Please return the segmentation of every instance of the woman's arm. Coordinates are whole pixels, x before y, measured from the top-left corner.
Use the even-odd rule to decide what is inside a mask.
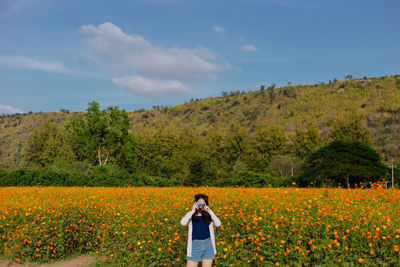
[[[221,226],[221,221],[219,219],[211,209],[208,209],[208,211],[210,214],[212,219],[215,226],[217,227]]]
[[[187,226],[187,223],[188,225],[190,219],[195,212],[197,210],[193,209],[191,211],[187,212],[185,216],[184,216],[180,222],[182,226]]]

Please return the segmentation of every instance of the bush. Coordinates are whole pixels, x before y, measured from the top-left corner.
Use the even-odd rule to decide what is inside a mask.
[[[221,182],[221,186],[246,187],[266,187],[270,186],[274,187],[283,186],[287,184],[284,178],[278,177],[268,173],[256,173],[249,171],[241,171],[231,178],[225,179]]]
[[[49,167],[31,169],[23,168],[12,170],[0,169],[0,186],[33,186],[37,185],[48,186],[126,186],[161,185],[169,184],[162,180],[151,180],[146,182],[146,177],[137,173],[131,173],[126,170],[120,169],[118,167],[109,165],[111,166],[96,166],[89,168],[87,172],[83,172],[60,170]]]
[[[175,178],[161,177],[132,172],[122,169],[115,165],[111,164],[107,166],[92,166],[85,172],[63,170],[52,167],[35,168],[35,169],[22,168],[14,170],[4,169],[0,168],[0,186],[93,186],[110,187],[139,186],[169,187],[172,186],[183,186],[185,182]],[[204,180],[204,185],[212,186],[241,187],[266,187],[291,186],[293,181],[298,181],[291,178],[284,178],[272,173],[257,173],[249,171],[242,171],[229,178],[218,180],[211,178]]]

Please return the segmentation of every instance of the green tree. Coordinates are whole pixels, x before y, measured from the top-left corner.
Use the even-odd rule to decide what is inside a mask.
[[[300,158],[308,158],[316,149],[322,142],[322,139],[320,135],[318,128],[310,124],[305,131],[296,126],[295,134],[289,137],[290,141],[290,150],[291,154]]]
[[[239,126],[233,126],[227,137],[227,143],[226,150],[228,154],[228,159],[229,163],[235,163],[240,157],[245,155],[248,151],[248,135],[246,131],[242,128]]]
[[[212,131],[207,135],[205,144],[207,148],[206,149],[207,152],[210,158],[215,159],[218,163],[218,164],[222,165],[226,164],[228,159],[227,160],[228,154],[227,155],[228,146],[227,141],[225,135],[217,128]]]
[[[204,179],[203,178],[205,170],[205,161],[204,157],[201,156],[200,153],[197,153],[192,156],[192,159],[189,165],[190,174],[189,175],[189,182],[191,185],[200,186],[204,183]]]
[[[30,135],[23,149],[24,158],[27,163],[30,164],[43,167],[53,164],[56,158],[71,162],[75,159],[73,151],[69,143],[69,138],[68,133],[61,127],[55,123],[49,120],[47,120],[39,125]]]
[[[361,121],[361,117],[354,113],[352,113],[342,119],[335,120],[332,125],[333,129],[330,134],[331,141],[339,139],[345,141],[353,142],[357,141],[362,143],[368,146],[372,146],[371,134],[368,129],[362,126]]]
[[[257,130],[255,135],[254,146],[258,153],[260,154],[268,161],[275,155],[280,154],[283,150],[286,144],[286,139],[284,134],[278,126],[272,126],[270,127],[262,127]]]
[[[72,119],[66,126],[71,134],[75,152],[80,160],[87,159],[93,164],[97,164],[100,166],[104,166],[110,161],[114,162],[125,168],[133,168],[136,161],[136,149],[137,141],[128,131],[130,127],[128,115],[124,109],[119,110],[118,106],[111,106],[106,109],[100,110],[99,103],[94,101],[88,104],[87,112],[80,116]]]
[[[304,162],[303,162],[302,158],[291,156],[293,155],[275,155],[271,160],[268,166],[268,171],[279,175],[282,177],[288,177],[293,175],[294,176],[299,174],[301,170],[301,168]]]
[[[311,155],[307,162],[307,166],[305,170],[299,177],[301,181],[316,181],[321,184],[327,183],[330,184],[346,184],[349,189],[351,184],[370,181],[375,181],[388,173],[388,167],[381,163],[380,157],[378,153],[369,147],[359,142],[348,142],[341,140],[336,140],[323,147]]]
[[[276,84],[274,83],[272,83],[271,86],[268,87],[269,94],[270,104],[272,105],[273,102],[276,97],[276,93],[274,89],[275,89]]]
[[[250,141],[250,148],[244,160],[249,170],[257,172],[265,172],[272,158],[276,155],[281,154],[284,152],[286,145],[286,138],[284,134],[277,125],[273,126],[266,126],[258,128],[254,135]]]

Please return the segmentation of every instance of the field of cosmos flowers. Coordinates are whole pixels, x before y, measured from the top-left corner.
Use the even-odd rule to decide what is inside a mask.
[[[334,188],[227,188],[205,187],[129,187],[121,188],[97,187],[0,187],[0,257],[22,263],[39,263],[56,261],[78,255],[106,255],[106,261],[96,263],[96,266],[184,266],[186,262],[187,227],[180,225],[180,219],[191,209],[195,193],[205,193],[210,197],[209,206],[221,220],[222,226],[214,228],[217,253],[213,266],[279,266],[304,264],[329,265],[337,264],[399,266],[400,258],[400,191],[395,189],[383,189],[377,186],[371,189],[361,188],[350,189]]]

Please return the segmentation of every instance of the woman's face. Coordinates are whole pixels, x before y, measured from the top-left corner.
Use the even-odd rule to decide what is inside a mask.
[[[200,208],[202,203],[203,204],[204,204],[203,210],[206,204],[205,200],[203,198],[199,198],[196,203],[197,203],[200,209],[202,208]]]
[[[199,198],[196,203],[198,204],[202,203],[206,204],[204,199],[203,198]]]

